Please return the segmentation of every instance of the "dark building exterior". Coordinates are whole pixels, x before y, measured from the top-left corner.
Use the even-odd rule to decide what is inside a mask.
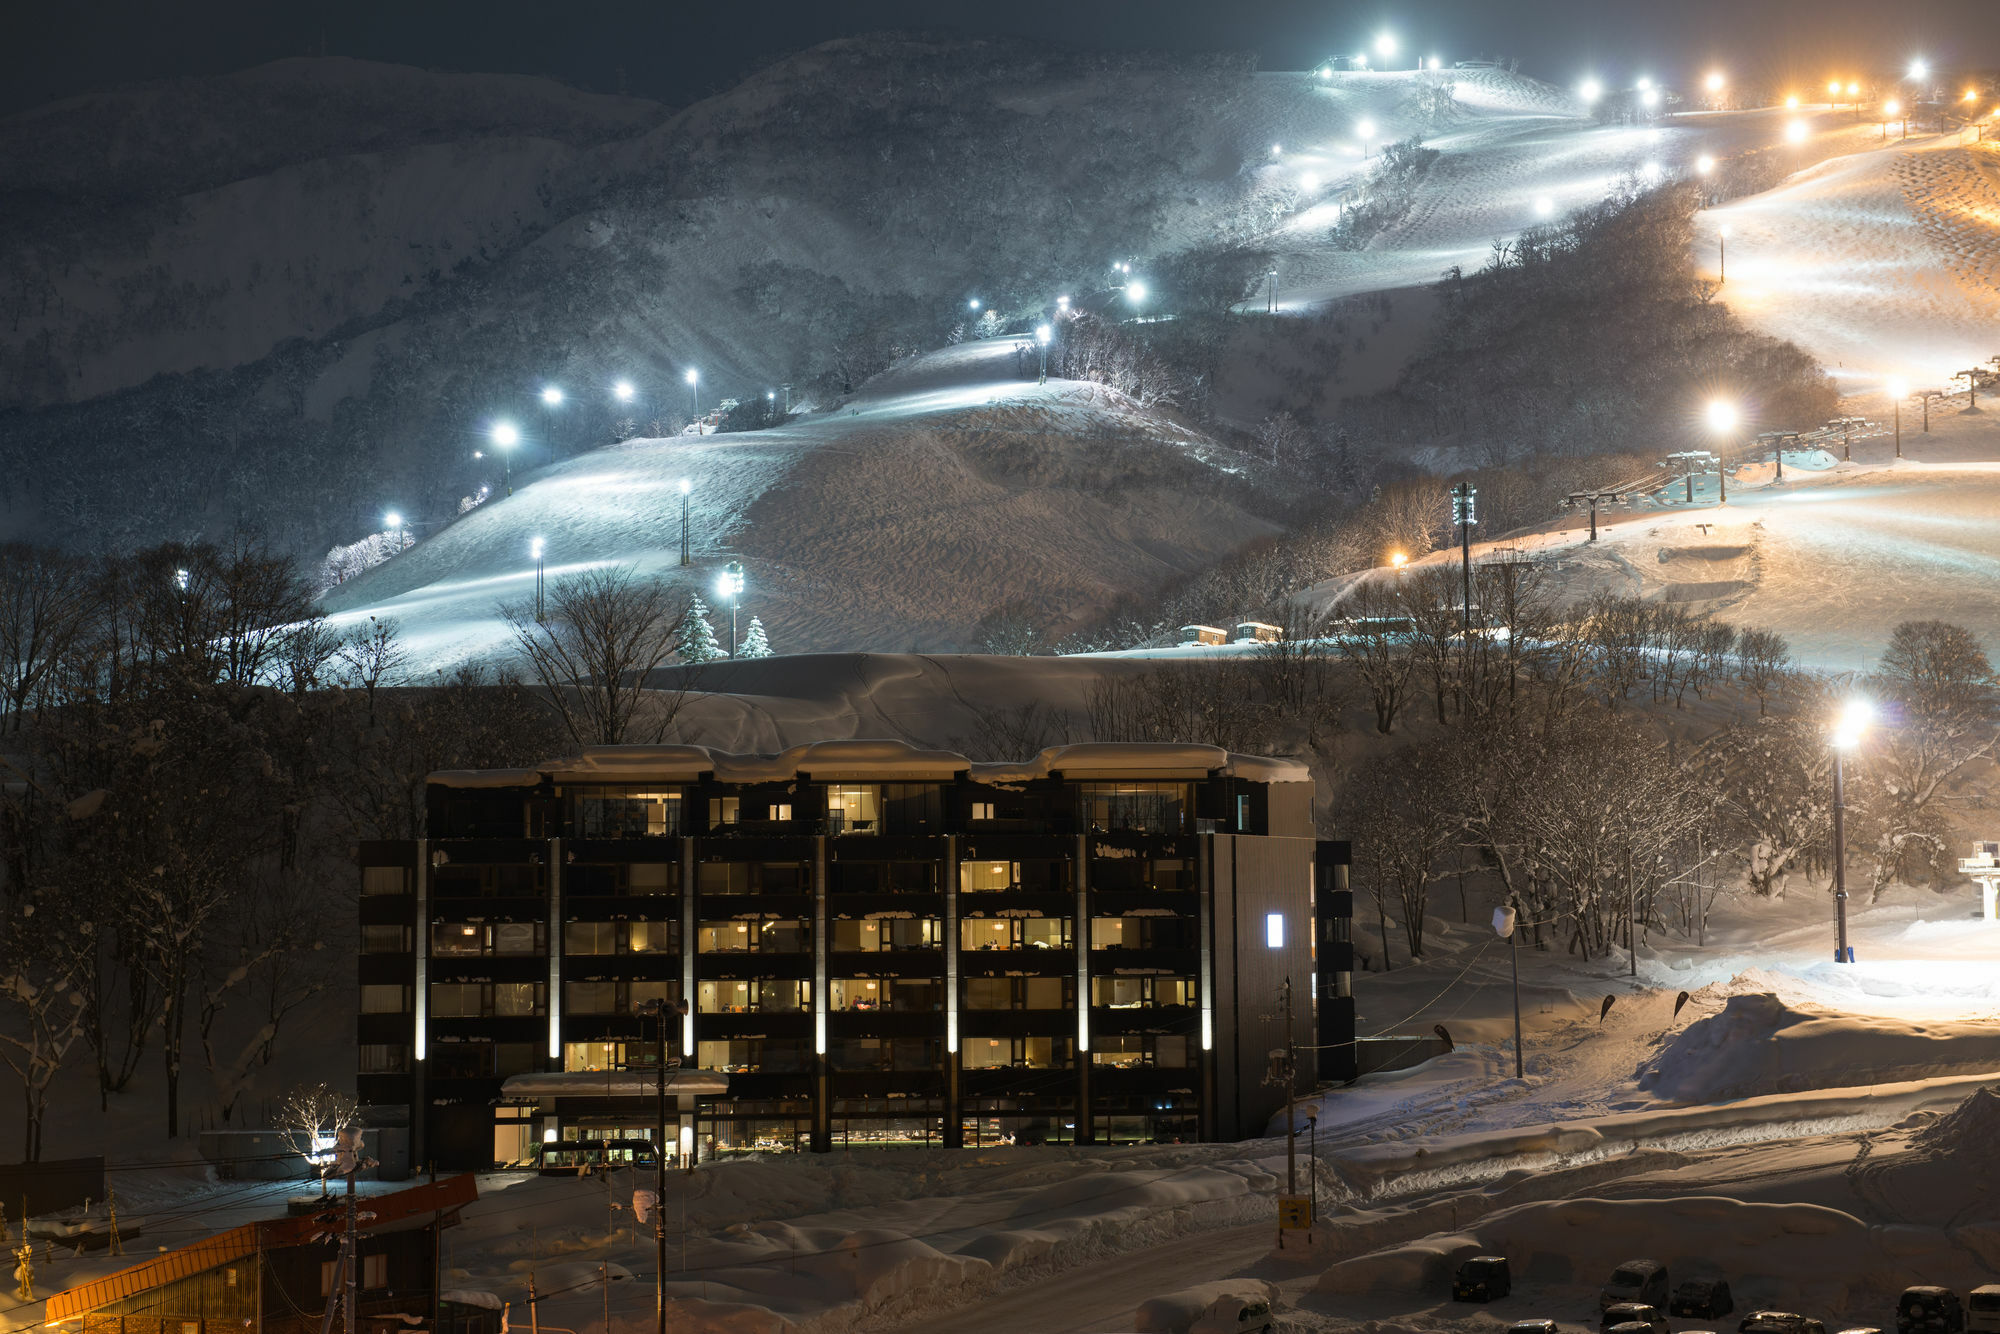
[[[832,741],[758,757],[691,747],[601,747],[530,769],[432,774],[426,840],[363,844],[358,1095],[383,1124],[408,1115],[414,1162],[463,1167],[526,1159],[541,1140],[649,1139],[655,1111],[650,1097],[505,1097],[508,1076],[652,1067],[658,1021],[645,1007],[688,1001],[690,1014],[668,1020],[668,1050],[727,1082],[695,1099],[692,1126],[667,1150],[833,1149],[868,1143],[1092,1142],[1227,1139],[1261,1132],[1284,1092],[1267,1082],[1271,1050],[1297,1044],[1303,1081],[1352,1073],[1346,847],[1313,838],[1313,788],[1304,766],[1197,746],[1084,744],[1054,748],[1023,764],[983,764],[890,741]],[[1281,993],[1291,981],[1293,1029],[1286,1033]]]

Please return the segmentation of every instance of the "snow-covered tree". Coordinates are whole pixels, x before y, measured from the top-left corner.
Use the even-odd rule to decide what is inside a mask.
[[[652,691],[647,679],[687,642],[687,625],[699,606],[662,581],[639,578],[628,566],[594,569],[556,581],[541,607],[533,600],[500,607],[515,641],[575,741],[587,745],[660,742],[670,726],[685,693]]]
[[[682,663],[697,664],[713,661],[725,656],[709,623],[710,610],[698,594],[693,597],[687,612],[677,650]]]
[[[748,628],[744,641],[738,655],[744,658],[763,658],[774,656],[760,617],[753,616]]]

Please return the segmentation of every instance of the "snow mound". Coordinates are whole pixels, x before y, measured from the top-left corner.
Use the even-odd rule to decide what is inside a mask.
[[[2000,1069],[2000,1030],[1986,1024],[1901,1022],[1875,1017],[1860,1019],[1790,1005],[1767,991],[1731,996],[1721,1013],[1698,1021],[1670,1039],[1650,1066],[1638,1072],[1638,1086],[1670,1101],[1692,1103],[1868,1084],[1878,1084]]]
[[[1235,1278],[1202,1284],[1147,1300],[1136,1309],[1132,1327],[1141,1334],[1207,1334],[1211,1331],[1237,1331],[1240,1310],[1250,1301],[1271,1301],[1276,1295],[1276,1285],[1267,1281],[1249,1278]]]
[[[1912,1141],[1912,1149],[1953,1156],[1962,1166],[1990,1171],[2000,1168],[2000,1094],[1988,1087],[1977,1090],[1954,1110],[1920,1129]]]

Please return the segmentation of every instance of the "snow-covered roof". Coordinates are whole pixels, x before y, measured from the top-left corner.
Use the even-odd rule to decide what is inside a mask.
[[[699,746],[597,746],[526,769],[438,771],[429,776],[433,785],[460,788],[533,787],[544,779],[560,784],[603,782],[695,782],[707,777],[727,783],[783,782],[806,776],[815,781],[949,781],[964,773],[975,781],[996,784],[1025,782],[1058,774],[1071,779],[1203,778],[1219,774],[1266,782],[1311,782],[1310,770],[1299,761],[1240,755],[1213,746],[1166,743],[1083,743],[1051,747],[1024,762],[976,763],[956,752],[922,749],[890,739],[841,739],[805,743],[774,754],[740,754]]]

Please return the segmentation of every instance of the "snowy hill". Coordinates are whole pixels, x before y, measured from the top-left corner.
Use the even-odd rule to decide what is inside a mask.
[[[433,668],[487,655],[508,642],[495,606],[533,594],[532,540],[547,542],[548,579],[601,564],[621,564],[708,590],[723,563],[740,558],[748,574],[741,623],[759,614],[782,653],[867,645],[885,651],[965,646],[980,615],[1005,603],[1027,603],[1039,613],[1082,616],[1122,594],[1144,593],[1277,529],[1271,479],[1252,481],[1240,456],[1164,422],[1101,387],[1056,381],[1042,387],[1016,378],[1013,339],[963,344],[904,364],[871,383],[843,410],[758,432],[634,440],[562,463],[328,596],[326,604],[341,624],[372,614],[396,618],[420,661]],[[678,566],[682,478],[690,482],[692,570]]]

